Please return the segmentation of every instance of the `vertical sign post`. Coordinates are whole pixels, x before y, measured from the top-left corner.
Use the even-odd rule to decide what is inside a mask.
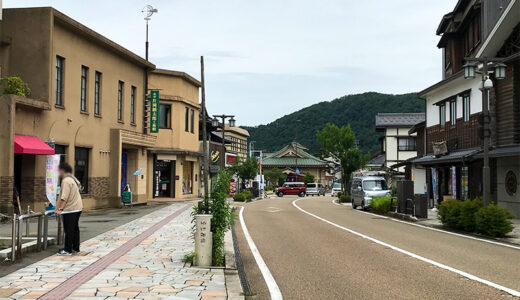
[[[158,125],[159,117],[159,91],[157,90],[152,90],[151,93],[151,104],[150,102],[151,108],[150,129],[151,134],[152,133],[157,133],[159,129],[159,123]]]

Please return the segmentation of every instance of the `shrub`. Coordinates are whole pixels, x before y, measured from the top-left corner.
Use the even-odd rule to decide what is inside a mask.
[[[270,185],[266,187],[266,191],[273,191],[274,189],[275,188],[271,185]]]
[[[250,200],[253,198],[253,195],[251,191],[249,190],[245,190],[241,193],[244,195],[245,199]]]
[[[20,77],[16,76],[8,76],[4,78],[1,78],[0,80],[3,86],[3,94],[11,94],[20,96],[24,97],[28,97],[29,96],[31,92],[28,86],[28,84],[23,81]]]
[[[246,199],[245,195],[242,193],[236,193],[233,197],[234,201],[239,202],[244,202]]]
[[[342,203],[351,203],[351,197],[346,195],[341,195],[339,198],[339,202]]]
[[[480,208],[476,214],[475,218],[476,222],[476,228],[477,232],[481,233],[495,237],[502,237],[513,230],[512,222],[508,220],[513,218],[513,215],[507,210],[494,204],[490,204],[490,205]]]
[[[225,170],[220,170],[215,179],[215,184],[211,194],[210,211],[212,215],[211,226],[211,230],[213,234],[213,266],[224,266],[224,236],[226,231],[230,229],[234,221],[234,215],[227,200],[229,193],[231,175]]]
[[[385,214],[391,210],[391,203],[392,197],[390,196],[386,196],[384,197],[379,197],[373,198],[370,202],[370,207],[372,211],[377,213],[384,214]]]
[[[460,214],[457,226],[457,228],[465,231],[472,232],[476,230],[476,214],[483,205],[481,199],[478,198],[473,200],[460,201]]]
[[[344,194],[341,192],[339,192],[336,194],[338,198],[342,198],[340,197]]]
[[[462,201],[454,199],[449,199],[441,202],[438,212],[438,216],[442,224],[454,229],[458,229],[459,223],[459,219],[461,212]]]

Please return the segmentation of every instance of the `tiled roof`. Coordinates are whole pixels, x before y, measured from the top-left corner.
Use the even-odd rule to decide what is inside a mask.
[[[416,124],[425,121],[425,113],[378,113],[376,116],[376,128],[397,127],[411,127]]]
[[[277,157],[281,154],[290,148],[294,149],[293,145],[290,144],[264,158],[262,164],[266,166],[323,166],[328,163],[302,150],[302,146],[296,147],[298,148],[297,153],[302,157]]]
[[[370,159],[367,163],[367,165],[377,166],[381,166],[385,164],[386,159],[384,154],[380,154]]]

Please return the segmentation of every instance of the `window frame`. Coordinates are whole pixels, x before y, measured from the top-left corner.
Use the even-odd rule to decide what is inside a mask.
[[[101,98],[102,78],[102,73],[98,71],[95,72],[94,95],[94,115],[97,116],[101,116]]]
[[[466,93],[462,95],[462,99],[463,115],[463,121],[465,122],[469,122],[471,114],[471,98],[469,93]]]
[[[130,122],[133,126],[134,125],[136,124],[135,119],[135,100],[137,89],[135,86],[131,86],[130,105]]]
[[[81,194],[88,194],[89,188],[89,180],[90,156],[91,150],[90,148],[82,147],[75,147],[74,150],[74,176],[80,181],[82,188],[80,191]],[[86,152],[86,165],[84,169],[84,170],[86,177],[87,178],[80,176],[79,175],[77,170],[82,168],[78,168],[78,157],[81,155],[78,155],[78,151],[82,151],[85,150]]]
[[[194,133],[194,125],[195,121],[194,123],[195,114],[194,109],[191,109],[190,112],[190,132],[193,133]]]
[[[185,107],[185,132],[189,132],[189,107]]]
[[[122,81],[118,81],[118,90],[117,109],[117,118],[118,122],[124,122],[123,113],[123,109],[124,103],[123,105],[124,97],[124,82]]]
[[[171,122],[172,114],[172,106],[171,104],[159,103],[159,119],[158,123],[159,129],[170,129],[173,127],[171,126],[172,120]],[[166,119],[166,126],[162,126],[161,121],[163,114],[162,116],[162,111],[163,107],[168,107],[169,112],[168,113],[166,116],[165,121]]]
[[[83,114],[88,112],[88,78],[89,68],[86,66],[82,65],[81,67],[81,71],[80,92],[80,110]]]
[[[65,62],[65,58],[61,56],[57,55],[56,56],[56,70],[55,77],[56,75],[55,82],[55,106],[60,107],[64,107],[64,76]]]
[[[417,148],[416,137],[409,136],[407,137],[398,137],[398,151],[417,151]],[[401,141],[406,141],[406,143],[405,145],[401,145]],[[413,141],[412,143],[409,141]]]
[[[446,105],[447,104],[443,103],[439,105],[439,122],[441,127],[444,127],[446,122]]]
[[[449,101],[450,103],[450,124],[452,125],[456,125],[457,113],[457,102],[456,98],[454,99]]]

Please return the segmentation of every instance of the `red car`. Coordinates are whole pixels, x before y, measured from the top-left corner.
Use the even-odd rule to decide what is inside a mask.
[[[297,195],[303,198],[306,194],[306,187],[304,183],[302,182],[287,182],[281,187],[277,188],[276,193],[279,197],[283,197],[285,195]]]

